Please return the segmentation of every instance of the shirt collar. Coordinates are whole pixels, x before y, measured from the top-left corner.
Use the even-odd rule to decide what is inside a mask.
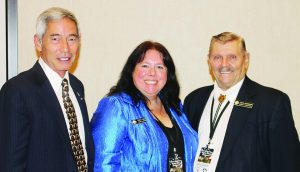
[[[217,100],[220,95],[220,94],[225,95],[226,95],[226,99],[230,101],[230,102],[234,102],[241,87],[244,81],[245,77],[236,84],[225,91],[222,90],[218,85],[216,81],[214,83],[214,99]]]
[[[49,80],[52,87],[56,93],[60,92],[61,88],[61,84],[63,79],[66,78],[69,82],[69,73],[67,70],[64,77],[62,78],[52,69],[48,66],[42,58],[38,58],[40,59],[38,61],[46,75],[48,79]]]

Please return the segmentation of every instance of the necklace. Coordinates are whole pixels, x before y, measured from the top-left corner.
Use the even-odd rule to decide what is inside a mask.
[[[174,171],[181,172],[185,171],[184,162],[184,146],[183,137],[180,129],[172,115],[168,107],[166,109],[165,107],[166,114],[169,118],[171,122],[172,126],[173,127],[168,127],[163,124],[150,110],[150,112],[156,120],[158,124],[163,131],[165,135],[167,138],[169,144],[168,157],[168,171]]]
[[[171,143],[172,146],[173,144],[175,148],[179,135],[179,128],[176,123],[171,114],[171,113],[168,108],[164,108],[166,112],[166,115],[169,119],[171,124],[171,127],[166,126],[150,109],[150,112],[154,118],[157,122],[158,124],[162,129],[166,135],[168,139]],[[158,115],[162,116],[163,106],[163,104],[161,104],[159,112],[161,113]]]

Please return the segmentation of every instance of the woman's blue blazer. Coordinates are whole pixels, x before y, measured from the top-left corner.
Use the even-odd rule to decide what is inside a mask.
[[[124,93],[106,97],[101,100],[91,121],[92,133],[95,145],[95,164],[94,168],[95,172],[109,171],[113,172],[120,171],[127,171],[132,172],[136,171],[141,172],[167,172],[168,141],[164,133],[143,103],[134,104],[130,96]],[[177,123],[182,133],[184,141],[185,158],[186,172],[192,172],[194,160],[198,144],[198,137],[196,132],[191,127],[185,115],[182,110],[182,105],[180,105],[182,113],[180,116],[172,109],[170,109],[171,114]]]

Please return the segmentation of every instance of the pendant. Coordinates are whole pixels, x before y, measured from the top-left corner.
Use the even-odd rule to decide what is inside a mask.
[[[172,152],[171,157],[169,159],[169,166],[170,172],[183,172],[183,161],[182,157],[180,157],[176,151],[176,149],[174,146],[173,153]]]

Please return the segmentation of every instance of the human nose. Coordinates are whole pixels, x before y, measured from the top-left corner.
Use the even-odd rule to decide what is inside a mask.
[[[68,41],[65,39],[63,39],[62,42],[62,51],[65,52],[69,52],[70,49]]]
[[[223,57],[221,62],[221,66],[227,66],[228,65],[228,61],[227,57]]]
[[[154,75],[156,74],[156,71],[154,67],[150,67],[149,70],[149,75],[153,76]]]

